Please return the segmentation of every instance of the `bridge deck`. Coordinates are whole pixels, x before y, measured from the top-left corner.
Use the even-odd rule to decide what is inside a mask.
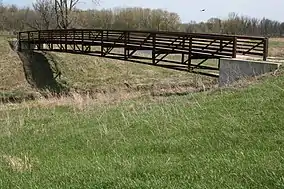
[[[101,30],[77,29],[75,30],[45,30],[20,32],[18,37],[20,50],[27,49],[31,49],[58,51],[77,53],[81,53],[105,57],[118,58],[126,60],[132,60],[136,59],[145,60],[152,60],[152,64],[156,65],[161,61],[180,64],[186,67],[187,71],[194,71],[194,69],[201,69],[218,70],[218,67],[201,66],[207,59],[231,58],[235,58],[237,54],[253,56],[259,56],[266,60],[268,52],[268,39],[263,37],[238,36],[211,34],[186,33],[176,32],[131,31],[117,30]],[[176,54],[180,55],[180,60],[170,60],[165,58],[171,54]],[[151,52],[151,56],[141,55],[136,52],[143,50]],[[192,64],[192,59],[205,59],[197,64]],[[114,52],[118,48],[124,49],[122,53]],[[207,72],[203,73],[207,75],[211,75]],[[174,65],[172,68],[176,68]]]

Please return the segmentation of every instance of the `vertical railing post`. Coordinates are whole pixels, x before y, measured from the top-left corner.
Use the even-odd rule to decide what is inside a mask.
[[[153,45],[152,50],[152,63],[155,64],[156,64],[156,33],[152,33],[152,47]]]
[[[65,38],[65,50],[67,53],[68,48],[67,44],[68,30],[64,30]]]
[[[183,37],[182,41],[183,39],[182,44],[182,48],[184,51],[185,47],[185,36],[183,36]],[[183,65],[184,62],[184,55],[186,54],[182,53],[181,61]]]
[[[28,49],[29,51],[31,46],[30,43],[30,32],[28,32]]]
[[[21,41],[21,32],[19,32],[18,35],[18,46],[17,50],[20,51],[22,50],[21,46],[22,48]]]
[[[73,33],[73,51],[76,51],[76,45],[75,40],[77,40],[76,35],[76,33],[74,29],[72,33]]]
[[[128,53],[129,55],[127,47],[129,39],[128,40],[129,32],[130,31],[125,31],[124,34],[124,59],[127,60],[128,58]]]
[[[62,50],[62,42],[61,37],[62,39],[61,34],[62,36],[61,32],[62,30],[60,28],[59,33],[59,38],[60,50]]]
[[[220,53],[223,48],[223,39],[220,39]]]
[[[264,44],[263,55],[263,61],[266,61],[268,56],[268,51],[269,47],[268,49],[269,42],[268,38],[265,38],[263,42],[264,43],[263,46]]]
[[[49,35],[49,31],[48,34],[48,40],[51,41],[50,48],[52,50],[53,50],[53,46],[55,38],[54,40],[53,35],[54,30],[52,30],[50,34],[50,37]]]
[[[237,36],[233,37],[233,47],[232,58],[236,58],[237,54],[237,37],[235,37]]]
[[[81,34],[81,44],[82,42],[81,47],[81,51],[84,52],[84,43],[83,45],[84,41],[84,31],[82,29]]]
[[[104,38],[104,30],[101,30],[101,55],[103,58],[104,54],[104,48],[103,44],[104,40],[103,42]]]
[[[41,38],[41,31],[39,29],[38,34],[38,49],[41,50],[41,43],[42,45]]]
[[[89,30],[88,35],[88,43],[89,41],[88,49],[89,53],[91,50],[91,44],[90,46],[91,38],[91,30]]]
[[[188,71],[191,71],[191,67],[192,53],[192,41],[193,39],[190,35],[189,39],[189,43],[188,56]]]

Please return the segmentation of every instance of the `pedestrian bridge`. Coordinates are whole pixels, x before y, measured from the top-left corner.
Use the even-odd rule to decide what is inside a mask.
[[[218,60],[216,65],[206,64],[206,61],[213,59],[217,60],[221,58],[235,58],[239,55],[243,55],[255,57],[260,57],[266,61],[268,54],[268,38],[262,37],[212,34],[174,32],[154,31],[118,30],[89,29],[69,29],[65,30],[43,30],[18,32],[18,51],[28,50],[55,51],[73,53],[84,54],[141,63],[173,69],[182,71],[186,71],[205,75],[218,77],[218,71],[219,69]]]

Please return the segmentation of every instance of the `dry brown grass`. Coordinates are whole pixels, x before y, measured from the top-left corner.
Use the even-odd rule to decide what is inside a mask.
[[[36,162],[37,161],[34,161],[25,154],[24,154],[22,158],[14,156],[8,155],[3,155],[2,157],[3,159],[13,171],[18,172],[30,172],[32,170],[33,166]]]
[[[29,88],[29,84],[26,81],[24,72],[23,67],[21,61],[17,55],[17,53],[12,50],[9,46],[9,44],[7,40],[7,38],[1,37],[0,38],[0,67],[0,91],[11,90],[9,91],[20,89],[24,89]]]
[[[205,87],[205,85],[201,83],[202,81],[197,79],[197,84],[199,87],[192,85],[187,85],[186,83],[178,85],[171,83],[157,85],[153,85],[149,87],[142,87],[138,90],[126,89],[119,89],[119,88],[114,91],[107,91],[91,93],[87,92],[81,93],[73,91],[66,95],[61,95],[55,96],[51,94],[45,97],[41,96],[37,99],[32,101],[24,101],[20,103],[4,103],[0,104],[0,113],[2,112],[14,110],[24,109],[28,111],[31,108],[48,108],[60,106],[66,106],[74,108],[78,110],[82,110],[87,109],[91,107],[95,107],[113,105],[118,104],[127,100],[134,100],[140,98],[150,98],[153,100],[168,96],[186,94],[201,91],[203,91],[217,87],[217,85],[213,85],[210,87]]]
[[[280,57],[284,59],[284,38],[270,38],[269,41],[269,56],[274,57]]]
[[[270,38],[269,41],[272,42],[283,42],[284,44],[284,37],[280,38],[279,37],[277,38]]]
[[[284,59],[284,46],[283,48],[275,47],[271,47],[269,50],[269,56],[274,57],[280,57]]]

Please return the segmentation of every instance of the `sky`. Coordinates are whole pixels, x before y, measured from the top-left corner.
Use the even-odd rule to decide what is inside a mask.
[[[178,13],[180,15],[182,22],[198,21],[205,21],[213,17],[226,18],[230,12],[234,12],[240,15],[248,16],[252,17],[261,18],[265,17],[269,19],[276,20],[284,22],[284,0],[100,0],[99,5],[95,5],[91,0],[82,0],[78,7],[83,9],[90,8],[95,8],[100,9],[104,8],[127,7],[161,8],[169,11]],[[36,0],[1,0],[6,4],[16,4],[20,6],[27,6]],[[202,9],[205,9],[205,12],[201,12]]]

